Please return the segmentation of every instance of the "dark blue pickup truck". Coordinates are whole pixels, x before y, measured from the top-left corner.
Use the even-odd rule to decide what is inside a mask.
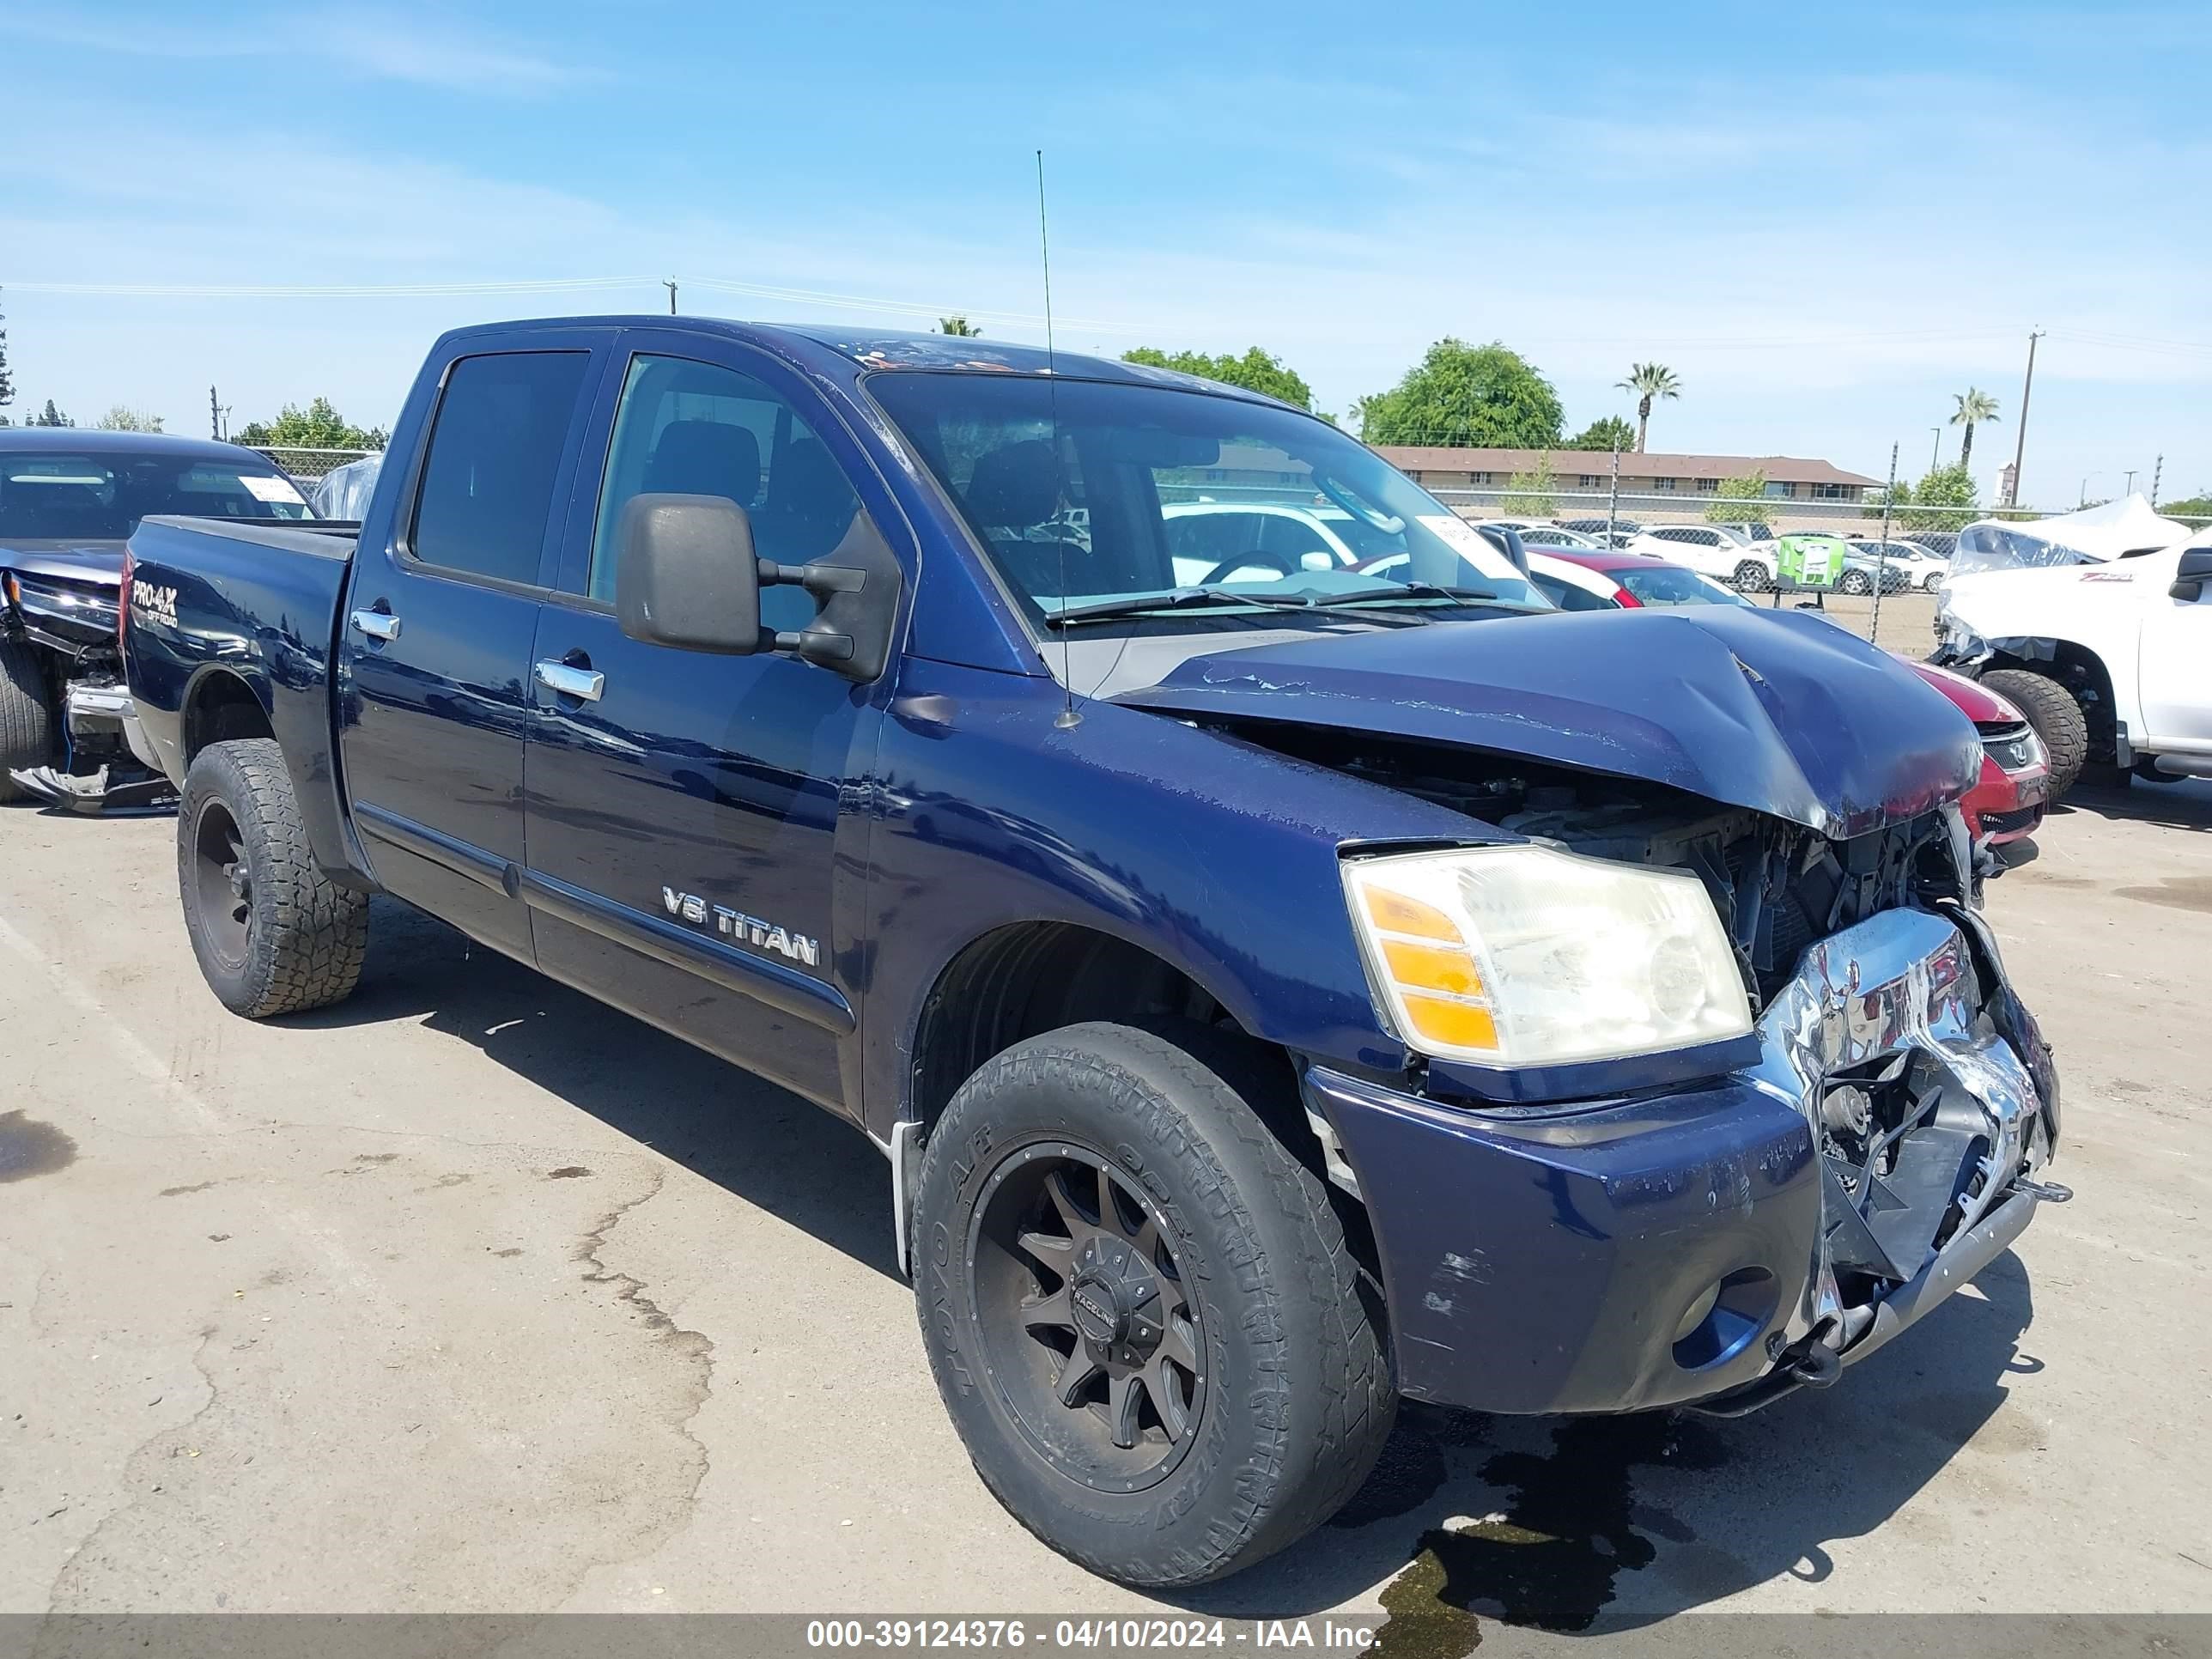
[[[1027,1528],[1101,1574],[1153,1587],[1216,1578],[1304,1535],[1362,1482],[1404,1397],[1510,1413],[1747,1408],[1835,1377],[1964,1283],[2063,1190],[2038,1179],[2057,1132],[2051,1057],[1973,905],[1973,853],[1955,803],[1979,764],[1973,729],[1906,668],[1815,617],[1720,607],[1675,613],[1554,613],[1502,554],[1365,447],[1299,410],[1164,371],[969,340],[610,317],[467,329],[441,339],[414,387],[359,532],[150,518],[132,538],[125,647],[133,744],[180,785],[179,873],[191,944],[217,996],[253,1018],[343,998],[361,969],[370,893],[381,891],[848,1117],[890,1159],[891,1215],[939,1387],[983,1480]]]

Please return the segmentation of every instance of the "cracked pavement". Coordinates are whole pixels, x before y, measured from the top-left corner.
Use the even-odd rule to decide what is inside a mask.
[[[886,1165],[861,1135],[802,1103],[380,900],[362,991],[342,1007],[264,1027],[228,1017],[200,984],[178,915],[168,820],[99,820],[0,813],[0,1143],[22,1150],[0,1160],[0,1611],[1121,1610],[1143,1603],[1046,1553],[995,1506],[969,1469],[930,1385],[906,1285],[893,1273]],[[1458,1594],[1511,1559],[1514,1607],[1558,1621],[1561,1584],[1635,1618],[1698,1608],[2212,1610],[2212,1508],[2191,1391],[2202,1375],[2208,1095],[2200,1032],[2212,921],[2212,786],[2185,785],[2057,817],[2038,861],[1998,884],[1990,908],[2068,1078],[2067,1147],[2052,1174],[2080,1190],[1954,1304],[1838,1387],[1676,1443],[1529,1422],[1409,1419],[1385,1473],[1340,1525],[1231,1584],[1182,1599],[1193,1610],[1267,1617]],[[1539,1534],[1561,1568],[1501,1548]]]

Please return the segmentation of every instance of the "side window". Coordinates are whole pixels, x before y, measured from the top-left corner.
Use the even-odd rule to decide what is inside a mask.
[[[590,356],[569,351],[491,354],[459,360],[448,374],[433,424],[421,488],[410,528],[408,552],[423,564],[477,576],[528,585],[537,584],[554,483]]]
[[[678,358],[640,354],[630,362],[614,424],[589,562],[588,591],[592,599],[612,601],[620,550],[617,543],[623,509],[637,494],[673,493],[722,495],[747,511],[757,556],[784,564],[802,564],[822,557],[840,544],[860,508],[848,477],[822,441],[786,401],[760,381],[726,368]],[[761,592],[763,626],[782,630],[802,629],[813,614],[813,601],[796,587],[775,586]]]

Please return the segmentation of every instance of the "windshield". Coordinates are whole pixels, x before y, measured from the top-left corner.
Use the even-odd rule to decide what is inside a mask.
[[[1661,565],[1647,569],[1617,569],[1607,573],[1644,607],[1660,607],[1693,605],[1748,605],[1747,601],[1731,590],[1684,568]]]
[[[1340,620],[1359,609],[1424,608],[1459,615],[1470,602],[1549,609],[1515,567],[1474,530],[1374,454],[1322,421],[1266,404],[1162,387],[966,373],[888,371],[871,376],[867,388],[921,454],[1034,623],[1096,626],[1134,617],[1204,627],[1243,604],[1278,622],[1309,605]]]
[[[303,520],[313,515],[296,487],[274,467],[243,458],[237,463],[162,453],[120,451],[76,453],[40,451],[0,454],[0,537],[21,540],[102,541],[125,539],[149,514],[177,514],[261,520]]]

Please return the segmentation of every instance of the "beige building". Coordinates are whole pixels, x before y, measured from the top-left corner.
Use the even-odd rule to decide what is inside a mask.
[[[1722,483],[1763,473],[1765,499],[1777,501],[1855,503],[1881,488],[1882,481],[1840,469],[1825,460],[1779,456],[1753,457],[1658,453],[1622,453],[1619,490],[1625,496],[1712,496]],[[1430,490],[1504,491],[1513,475],[1531,472],[1547,461],[1562,495],[1608,491],[1611,486],[1611,452],[1399,446],[1377,446],[1379,454]]]

